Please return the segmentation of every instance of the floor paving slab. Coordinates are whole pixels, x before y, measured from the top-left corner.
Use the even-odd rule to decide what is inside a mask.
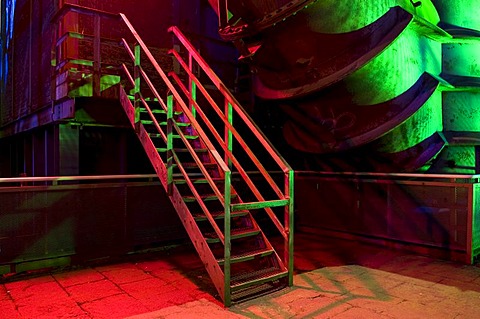
[[[354,318],[405,319],[426,318],[443,319],[480,318],[480,267],[397,252],[364,246],[358,243],[334,243],[329,246],[327,240],[314,241],[308,236],[296,238],[299,248],[296,252],[294,286],[259,298],[224,308],[200,260],[189,245],[184,248],[141,257],[127,258],[119,263],[89,266],[71,271],[57,271],[9,277],[0,283],[0,319],[21,318],[77,318],[84,319],[123,318],[146,319],[207,318],[293,319],[310,318],[347,319]],[[349,244],[353,253],[348,253]]]

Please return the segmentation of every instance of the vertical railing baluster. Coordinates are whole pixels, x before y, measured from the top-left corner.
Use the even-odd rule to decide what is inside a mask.
[[[289,287],[293,285],[294,256],[294,170],[290,169],[285,175],[285,194],[289,201],[288,205],[285,208],[285,217],[284,215],[285,223],[285,230],[288,236],[288,241],[285,242],[285,256],[284,256],[288,270],[288,281]]]
[[[231,302],[231,269],[230,265],[231,253],[231,172],[226,170],[225,175],[224,195],[225,200],[224,205],[224,264],[224,302],[226,306],[229,306]]]
[[[229,169],[232,169],[232,162],[229,155],[233,152],[233,139],[232,132],[226,125],[225,127],[225,145],[227,146],[228,152],[230,154],[225,154],[225,163],[228,165]],[[225,101],[225,115],[227,119],[229,124],[233,126],[233,108],[231,102],[230,104],[226,98]]]
[[[196,101],[196,84],[189,76],[189,81],[188,86],[189,84],[191,102],[190,103],[190,107],[193,117],[196,117],[196,110],[193,101]],[[193,62],[193,58],[190,52],[189,55],[189,70],[194,74],[193,70],[194,66]]]
[[[173,95],[169,95],[167,98],[167,156],[167,189],[168,195],[173,195],[173,128],[174,102]]]
[[[101,19],[100,15],[96,14],[94,16],[94,43],[93,48],[94,54],[93,73],[92,88],[93,92],[92,93],[94,97],[99,97],[101,94]]]
[[[138,123],[140,123],[140,104],[141,82],[140,70],[141,60],[141,48],[139,44],[136,44],[134,50],[135,61],[134,62],[134,79],[135,83],[134,90],[134,97],[135,119],[135,128],[138,129]]]

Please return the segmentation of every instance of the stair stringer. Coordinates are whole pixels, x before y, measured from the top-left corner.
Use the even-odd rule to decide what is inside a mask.
[[[169,198],[173,205],[186,231],[206,269],[222,299],[225,299],[224,290],[224,274],[222,270],[203,236],[203,235],[184,201],[176,185],[172,185],[172,194],[169,194]],[[138,137],[155,171],[166,192],[167,190],[167,169],[160,156],[153,142],[142,124],[135,124],[135,110],[133,105],[123,88],[120,88],[120,102],[132,126],[136,131]]]

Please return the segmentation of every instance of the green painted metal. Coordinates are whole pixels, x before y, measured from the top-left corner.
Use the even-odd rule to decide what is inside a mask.
[[[289,200],[290,199],[284,199],[280,200],[268,200],[260,202],[242,203],[236,204],[232,204],[232,211],[238,211],[247,210],[258,209],[267,208],[278,207],[287,206],[288,208]]]
[[[190,105],[191,110],[193,117],[196,117],[196,112],[195,103],[193,103],[197,101],[197,96],[196,83],[190,78],[189,78],[190,98],[191,98]],[[193,60],[191,54],[189,54],[189,68],[192,73],[193,71]]]
[[[229,126],[225,126],[225,143],[227,146],[228,152],[225,156],[225,161],[231,170],[232,166],[232,162],[229,155],[228,154],[232,154],[233,150],[233,138],[232,131],[227,127]],[[225,101],[225,114],[227,118],[229,124],[233,127],[233,107],[231,103],[226,100]]]
[[[224,223],[225,247],[225,259],[222,263],[225,271],[224,296],[224,302],[227,307],[231,302],[230,294],[233,289],[244,288],[258,285],[264,282],[271,282],[279,278],[284,278],[288,276],[288,285],[293,285],[293,207],[294,203],[293,194],[293,171],[278,154],[225,86],[180,31],[173,26],[170,31],[174,33],[189,53],[189,62],[185,63],[178,51],[174,50],[169,51],[176,59],[186,73],[207,102],[208,107],[213,109],[223,123],[223,133],[214,126],[205,112],[197,102],[193,103],[197,111],[198,119],[203,121],[222,148],[225,155],[225,162],[230,168],[238,171],[240,177],[248,186],[256,198],[256,202],[234,202],[228,207],[227,203],[230,199],[229,185],[225,185],[225,218]],[[260,234],[262,230],[230,233],[230,213],[253,210],[254,209],[264,209],[285,240],[285,255],[282,259],[275,254],[280,266],[280,273],[245,282],[239,285],[232,282],[230,275],[230,265],[232,261],[228,259],[231,247],[230,240]],[[264,167],[261,161],[250,148],[249,141],[244,140],[241,135],[234,127],[234,111],[239,120],[244,122],[275,162],[279,165],[285,176],[285,188],[281,190]],[[235,157],[233,148],[234,138],[258,169],[261,174],[272,188],[279,199],[264,199],[264,190],[259,188],[244,169],[241,162]],[[200,68],[210,79],[224,97],[222,110],[197,77],[197,73],[192,73],[191,58],[195,60]],[[272,207],[284,207],[285,214],[283,224],[273,212]],[[178,78],[176,82],[187,97],[191,94]],[[218,242],[218,239],[208,238],[207,242]],[[246,256],[245,260],[251,258]]]
[[[140,45],[136,44],[134,50],[134,55],[135,59],[134,64],[134,79],[135,83],[134,88],[134,95],[135,119],[135,123],[139,123],[140,121],[140,103],[141,81],[140,71],[141,63],[141,49]]]
[[[174,190],[172,189],[173,185],[173,130],[174,120],[173,116],[174,112],[173,107],[174,109],[174,100],[172,95],[167,96],[167,192],[170,196]]]
[[[289,170],[286,183],[286,193],[289,198],[288,206],[285,207],[285,225],[286,231],[288,235],[288,240],[285,244],[285,260],[287,260],[288,274],[288,280],[289,286],[293,286],[294,257],[294,193],[294,170]]]
[[[281,190],[248,143],[242,138],[233,125],[234,112],[248,127],[273,160],[288,177],[291,173],[291,169],[265,138],[225,86],[204,62],[190,43],[181,42],[186,45],[189,61],[181,65],[186,70],[188,85],[179,79],[179,75],[165,72],[133,27],[124,14],[113,15],[124,22],[136,41],[133,50],[124,38],[119,41],[133,62],[133,77],[127,63],[121,64],[127,84],[132,89],[133,99],[129,99],[124,89],[120,89],[120,100],[162,184],[166,189],[190,237],[226,306],[232,303],[232,287],[254,287],[268,281],[273,282],[287,276],[285,262],[275,252],[248,209],[264,208],[286,241],[291,241],[287,235],[293,212],[293,202],[289,193],[293,191],[293,186],[286,185],[285,189]],[[269,258],[268,264],[275,263],[275,269],[264,267],[246,274],[239,273],[236,267],[232,269],[232,243],[253,236],[258,241],[262,241],[268,252],[260,252],[258,248],[245,247],[249,254],[233,255],[233,262],[245,262],[258,258]],[[264,200],[264,189],[259,189],[233,153],[234,138],[250,159],[273,190],[274,200]],[[244,180],[256,198],[256,202],[244,203],[233,187],[231,179],[232,169]],[[217,88],[223,102],[216,103],[194,74],[205,72]],[[285,228],[270,208],[284,206],[286,213]],[[221,243],[224,248],[223,256],[216,256],[208,243]],[[200,221],[209,222],[215,233],[201,233]],[[210,211],[211,200],[223,204],[223,212]],[[157,87],[150,79],[151,65],[156,78],[161,80],[163,86]],[[221,122],[209,120],[213,109],[220,118]],[[96,50],[96,67],[99,72],[100,51]],[[182,187],[177,187],[174,179],[183,178]],[[148,104],[142,93],[154,96]],[[100,13],[94,11],[95,21],[100,24]],[[196,202],[194,211],[187,205],[191,200]],[[201,103],[206,102],[205,107],[197,100],[197,93],[202,95]],[[142,69],[141,56],[146,58],[144,63],[149,65]],[[214,144],[209,140],[212,134],[219,144]],[[224,218],[223,228],[216,223]],[[68,5],[73,10],[80,10],[78,6]],[[157,120],[166,114],[166,122]],[[141,119],[140,112],[150,118]],[[97,32],[97,50],[100,37]],[[180,113],[180,122],[174,121]],[[216,146],[220,144],[221,156]],[[294,183],[286,177],[286,183]],[[95,91],[93,81],[90,88]],[[166,101],[162,98],[163,94],[167,95]],[[220,180],[224,185],[218,187]],[[175,53],[174,58],[181,60]],[[190,159],[184,162],[184,156]],[[285,247],[294,247],[287,243]],[[162,153],[166,152],[166,159]]]
[[[224,205],[224,212],[225,216],[224,221],[224,234],[225,238],[224,245],[224,285],[224,302],[226,306],[230,306],[231,302],[230,280],[231,278],[231,222],[231,171],[226,171],[224,178],[224,194],[225,198]]]

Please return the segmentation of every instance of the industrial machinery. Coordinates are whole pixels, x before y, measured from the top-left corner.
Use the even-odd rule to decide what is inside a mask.
[[[234,42],[242,54],[242,58],[250,62],[253,79],[253,90],[259,99],[257,108],[269,108],[271,113],[275,113],[272,134],[281,134],[291,148],[288,157],[296,168],[320,171],[437,172],[478,173],[475,147],[478,143],[477,109],[479,104],[478,85],[480,51],[478,38],[479,34],[478,10],[473,1],[414,1],[404,0],[358,1],[309,0],[233,1],[209,0],[219,15],[220,33],[223,38]]]
[[[225,305],[293,284],[293,217],[300,228],[312,227],[314,232],[328,231],[406,243],[448,252],[455,259],[471,262],[480,254],[479,174],[480,170],[480,10],[476,0],[259,0],[96,1],[10,0],[2,2],[0,142],[0,177],[29,176],[29,189],[21,181],[0,180],[3,199],[18,193],[7,205],[0,205],[0,244],[2,248],[0,271],[7,272],[22,264],[57,258],[64,261],[79,253],[85,243],[108,241],[106,252],[116,245],[117,234],[139,233],[132,222],[148,211],[165,231],[173,220],[163,217],[175,210]],[[150,189],[163,195],[157,197],[148,191],[132,199],[124,186],[122,196],[109,189],[104,191],[126,207],[102,205],[103,221],[95,230],[112,229],[111,216],[124,216],[109,237],[90,235],[90,223],[101,221],[92,207],[87,217],[83,212],[88,200],[79,201],[72,182],[88,180],[84,175],[111,175],[154,172],[158,182]],[[37,180],[38,176],[66,176],[78,176],[60,179],[67,182],[60,197],[46,183],[58,180]],[[245,109],[238,100],[246,90],[252,104]],[[84,198],[102,198],[95,184]],[[126,234],[118,248],[131,247]],[[57,246],[59,234],[70,239]],[[67,209],[75,197],[76,211]],[[149,199],[158,210],[150,213]]]

